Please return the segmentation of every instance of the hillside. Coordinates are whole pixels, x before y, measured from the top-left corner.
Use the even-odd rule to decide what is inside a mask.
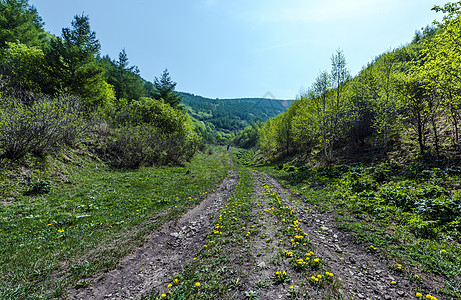
[[[196,127],[198,130],[207,141],[214,142],[226,141],[232,138],[235,133],[243,130],[246,126],[251,125],[259,121],[265,121],[282,113],[288,108],[293,100],[277,100],[266,98],[213,99],[183,92],[179,92],[182,99],[182,103],[189,114],[195,121]]]

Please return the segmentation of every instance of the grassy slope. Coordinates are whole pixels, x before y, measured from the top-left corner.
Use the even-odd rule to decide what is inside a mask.
[[[188,167],[179,167],[143,168],[135,171],[114,170],[98,162],[74,153],[45,163],[41,161],[42,171],[37,171],[12,168],[3,170],[0,176],[0,184],[2,188],[0,209],[0,298],[33,299],[43,297],[59,296],[65,287],[78,281],[79,285],[86,286],[85,280],[78,280],[103,269],[113,267],[121,257],[131,250],[134,246],[142,242],[145,234],[169,220],[174,219],[192,205],[198,203],[204,195],[223,179],[227,171],[224,156],[221,152],[215,152],[211,155],[197,155]],[[31,188],[27,182],[38,178],[49,180],[52,186],[50,194],[35,196],[25,196],[21,193]],[[50,176],[57,169],[64,171],[57,177]],[[190,169],[190,175],[185,173]]]

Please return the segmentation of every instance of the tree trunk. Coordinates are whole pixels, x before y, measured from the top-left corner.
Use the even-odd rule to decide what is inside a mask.
[[[432,125],[434,133],[435,143],[436,154],[438,159],[440,158],[439,147],[439,142],[437,128],[434,115],[433,117],[432,115]]]

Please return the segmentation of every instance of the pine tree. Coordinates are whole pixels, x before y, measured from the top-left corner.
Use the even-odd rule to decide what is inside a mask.
[[[0,3],[0,47],[3,48],[6,46],[6,42],[18,42],[30,46],[41,46],[46,35],[43,29],[44,24],[35,7],[29,5],[27,0],[2,0]]]
[[[175,91],[176,82],[172,81],[170,77],[167,69],[165,69],[160,79],[156,77],[154,81],[154,85],[153,98],[158,100],[163,99],[164,103],[166,103],[175,108],[179,105],[182,99],[180,95]]]

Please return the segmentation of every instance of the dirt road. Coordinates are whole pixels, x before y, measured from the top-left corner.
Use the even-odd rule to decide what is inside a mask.
[[[231,259],[221,266],[218,261],[213,268],[230,270],[230,274],[236,274],[238,283],[215,297],[223,299],[369,299],[413,299],[421,280],[411,280],[413,274],[400,270],[398,264],[381,256],[371,245],[357,244],[350,234],[341,230],[333,212],[321,212],[306,203],[301,195],[294,195],[267,174],[252,170],[253,190],[251,208],[245,219],[245,225],[248,229],[248,242],[232,244],[230,250],[228,243],[221,248],[216,244],[216,254],[224,249],[233,253],[245,253],[245,260]],[[174,294],[167,286],[175,275],[181,273],[184,266],[192,262],[200,252],[206,240],[216,225],[216,216],[224,211],[227,200],[231,198],[239,182],[239,172],[231,170],[221,185],[200,204],[186,213],[176,222],[169,222],[148,237],[145,245],[123,259],[115,270],[95,276],[87,288],[69,290],[68,299],[139,299],[143,297],[168,297]],[[236,205],[224,212],[235,212]],[[211,267],[207,265],[202,267],[212,273]],[[430,286],[432,282],[423,282]]]

